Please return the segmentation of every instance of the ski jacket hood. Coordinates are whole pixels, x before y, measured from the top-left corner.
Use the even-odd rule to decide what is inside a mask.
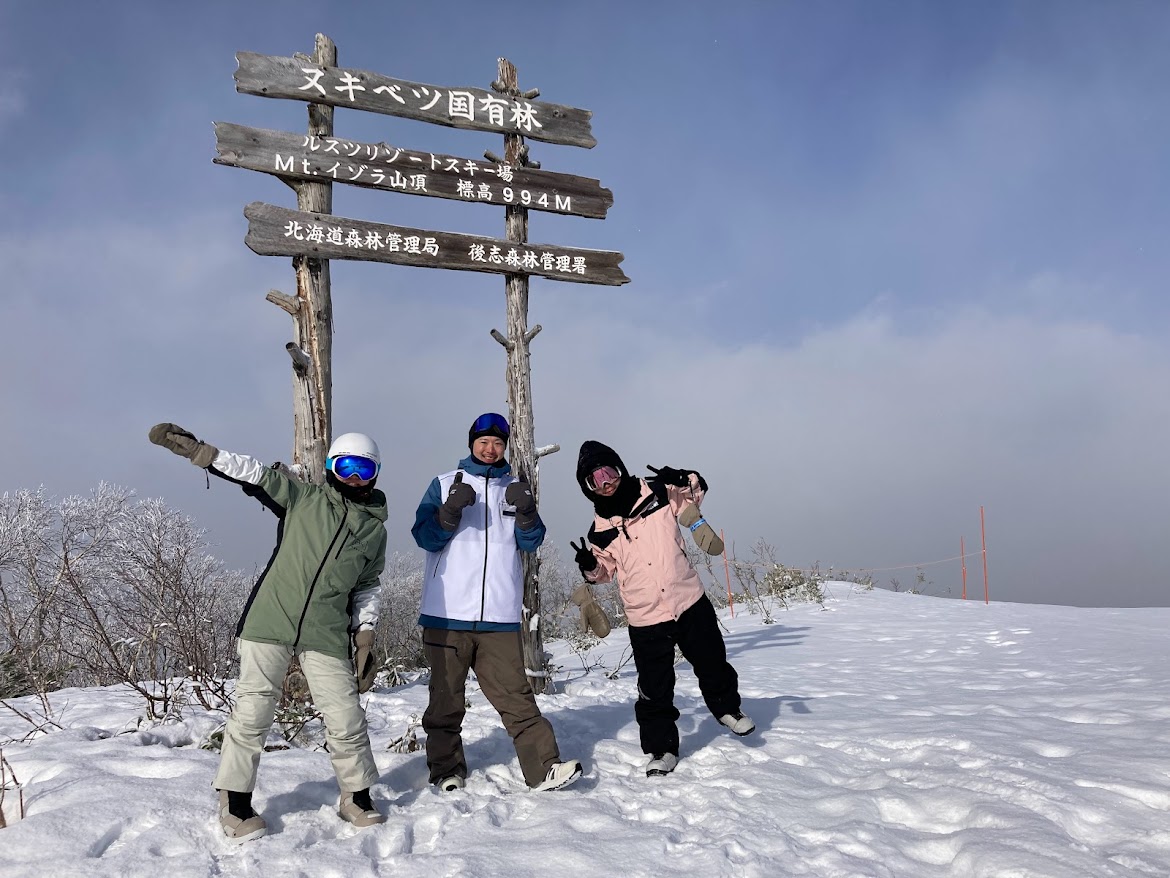
[[[589,499],[598,515],[602,517],[623,517],[629,514],[638,499],[639,493],[638,479],[633,476],[620,457],[612,448],[594,440],[587,440],[582,444],[579,454],[576,473],[577,481],[584,495]],[[621,475],[621,480],[615,493],[609,497],[602,497],[590,489],[587,482],[588,476],[600,466],[612,466],[618,470]]]

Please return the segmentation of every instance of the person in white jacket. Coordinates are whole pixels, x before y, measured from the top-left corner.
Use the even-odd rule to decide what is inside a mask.
[[[419,505],[412,533],[418,546],[427,552],[420,617],[425,654],[431,669],[428,706],[422,717],[430,782],[446,793],[464,787],[468,770],[461,734],[468,672],[474,668],[478,682],[512,738],[525,782],[534,790],[562,789],[582,776],[580,761],[562,761],[551,724],[540,713],[525,669],[520,630],[523,605],[522,551],[535,552],[546,535],[529,485],[514,476],[504,454],[511,429],[500,414],[487,413],[475,419],[467,436],[471,454],[460,461],[458,468],[433,478]]]

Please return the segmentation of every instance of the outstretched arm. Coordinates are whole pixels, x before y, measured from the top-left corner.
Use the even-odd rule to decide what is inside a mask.
[[[172,423],[160,423],[151,428],[149,436],[151,442],[190,460],[194,464],[221,478],[241,485],[248,494],[254,496],[279,516],[283,515],[305,486],[250,456],[221,450],[196,438],[192,433]]]

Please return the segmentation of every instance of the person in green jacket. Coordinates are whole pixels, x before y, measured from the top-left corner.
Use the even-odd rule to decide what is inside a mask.
[[[337,813],[343,820],[360,827],[386,822],[372,802],[369,789],[378,777],[359,694],[371,687],[376,669],[373,654],[373,633],[380,606],[379,577],[386,563],[386,496],[374,487],[380,467],[380,453],[374,440],[359,432],[338,436],[328,450],[325,486],[301,482],[248,456],[218,449],[176,425],[162,422],[149,430],[150,441],[188,459],[210,473],[239,485],[279,517],[278,545],[251,592],[237,628],[240,674],[235,691],[236,703],[227,724],[215,786],[219,793],[219,816],[224,835],[238,843],[265,835],[268,826],[251,805],[259,758],[271,727],[289,661],[296,655],[324,721],[329,753],[341,792]]]

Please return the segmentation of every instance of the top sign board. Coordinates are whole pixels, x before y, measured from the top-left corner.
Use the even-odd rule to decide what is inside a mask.
[[[236,56],[239,66],[235,74],[237,92],[265,97],[300,100],[397,116],[458,128],[524,136],[539,141],[592,148],[597,143],[591,132],[591,111],[539,101],[530,101],[476,88],[426,85],[392,78],[364,70],[317,65],[308,60],[238,51]]]

